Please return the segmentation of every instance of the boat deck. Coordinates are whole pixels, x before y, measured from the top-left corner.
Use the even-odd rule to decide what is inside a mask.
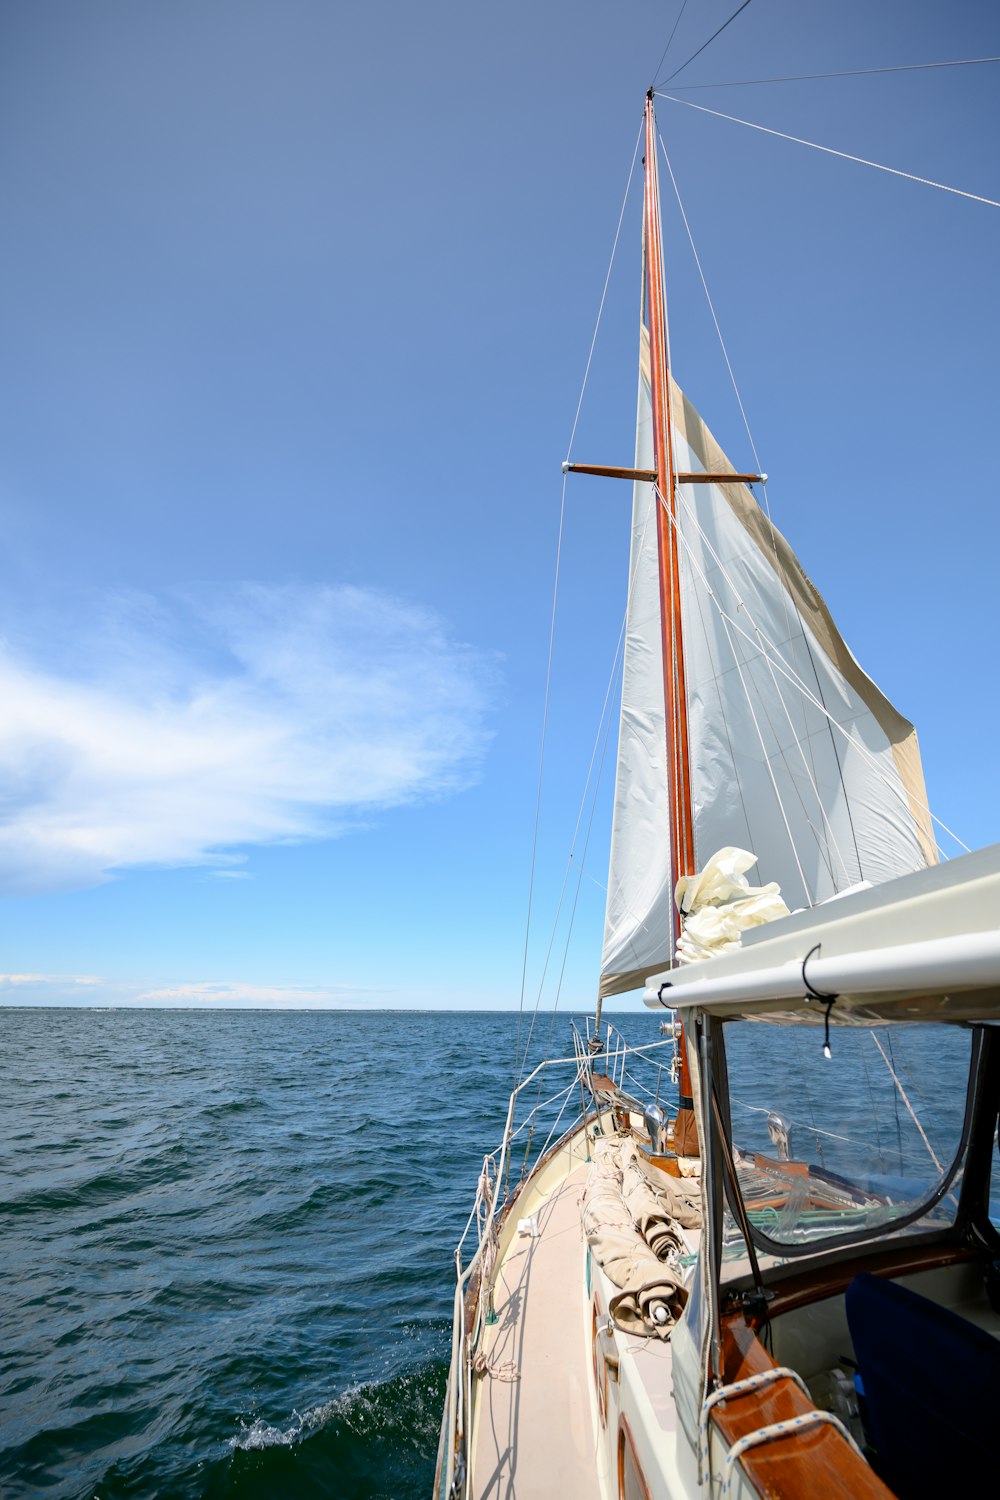
[[[494,1301],[498,1322],[487,1330],[484,1353],[494,1373],[511,1363],[519,1378],[505,1381],[499,1373],[480,1376],[472,1463],[472,1495],[478,1500],[547,1500],[559,1492],[577,1500],[600,1500],[598,1443],[592,1415],[588,1313],[582,1285],[584,1250],[579,1203],[587,1167],[582,1164],[540,1203],[531,1207],[539,1228],[538,1238],[518,1237],[504,1256],[496,1281]]]

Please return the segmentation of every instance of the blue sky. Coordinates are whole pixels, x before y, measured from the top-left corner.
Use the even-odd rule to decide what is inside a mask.
[[[648,82],[679,11],[678,3],[340,4],[288,0],[68,6],[36,0],[6,6],[0,19],[0,180],[6,224],[0,303],[0,672],[5,710],[0,728],[0,1000],[11,1003],[518,1004],[554,555],[564,455]],[[657,110],[770,486],[770,505],[865,667],[919,730],[932,808],[973,848],[999,839],[995,650],[997,318],[1000,212],[661,101]],[[999,200],[997,66],[688,92],[696,102]],[[626,488],[577,479],[569,491],[528,993],[534,999],[620,625],[628,541]],[[1000,54],[1000,20],[988,3],[754,1],[675,85]],[[640,199],[635,182],[573,452],[580,461],[629,462],[634,414]],[[704,299],[665,186],[672,350],[676,374],[739,465],[753,462]],[[583,874],[560,1004],[585,1007],[594,1000],[610,814],[607,770]],[[663,71],[678,67],[736,6],[691,0]],[[549,969],[559,978],[568,906]]]

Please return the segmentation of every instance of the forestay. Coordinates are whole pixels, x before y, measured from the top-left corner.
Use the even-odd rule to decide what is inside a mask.
[[[678,486],[681,590],[696,869],[724,845],[741,845],[757,854],[756,881],[777,881],[790,908],[809,907],[863,881],[875,884],[931,864],[936,857],[915,731],[860,668],[793,552],[744,484]],[[632,989],[672,961],[673,901],[656,518],[657,494],[653,483],[635,483],[619,747],[601,986],[602,995]],[[677,472],[736,472],[693,406],[670,381]],[[654,466],[648,332],[642,330],[635,467],[648,470]]]

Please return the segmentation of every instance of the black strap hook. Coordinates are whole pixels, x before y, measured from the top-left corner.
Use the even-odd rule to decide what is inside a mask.
[[[809,980],[806,970],[810,958],[819,953],[822,945],[818,943],[807,954],[802,963],[802,979],[804,988],[807,992],[803,998],[806,1003],[813,999],[825,1004],[823,1056],[828,1059],[832,1056],[829,1037],[830,1023],[830,1013],[839,996],[818,991]]]

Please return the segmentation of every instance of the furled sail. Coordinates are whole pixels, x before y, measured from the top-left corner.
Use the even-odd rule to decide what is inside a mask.
[[[724,845],[742,846],[758,855],[754,882],[777,881],[790,908],[813,905],[863,881],[877,883],[934,862],[936,856],[915,732],[859,666],[791,549],[743,484],[678,485],[677,514],[696,870]],[[637,483],[634,488],[629,588],[618,760],[601,984],[602,995],[628,990],[672,960],[673,921],[656,518],[657,497],[653,484]],[[735,472],[692,404],[671,381],[675,461],[678,472]],[[654,468],[647,334],[643,328],[635,467]]]

